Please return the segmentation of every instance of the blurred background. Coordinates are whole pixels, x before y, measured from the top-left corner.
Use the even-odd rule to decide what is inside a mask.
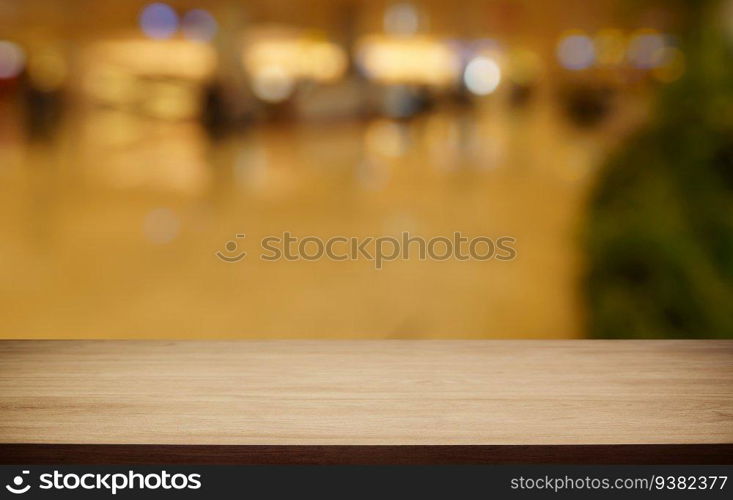
[[[0,0],[0,338],[462,338],[733,337],[733,81],[730,77],[733,42],[733,3],[725,1],[529,0],[171,0],[167,2],[70,0]],[[214,257],[216,251],[258,253],[259,238],[286,231],[303,236],[453,235],[515,237],[518,255],[515,261],[396,261],[377,271],[370,261],[266,262],[251,257],[230,265]],[[227,247],[242,232],[247,238]]]

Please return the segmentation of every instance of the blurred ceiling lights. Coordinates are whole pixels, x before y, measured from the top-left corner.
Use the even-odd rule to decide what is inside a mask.
[[[252,89],[256,96],[265,101],[278,102],[287,99],[292,93],[298,81],[311,81],[321,83],[329,83],[341,79],[345,74],[348,67],[348,57],[344,49],[320,36],[297,30],[267,28],[251,32],[245,39],[242,58],[245,69],[252,79]]]
[[[120,38],[106,38],[91,42],[84,48],[78,73],[73,71],[69,56],[59,45],[41,43],[22,48],[17,42],[0,40],[0,79],[15,79],[27,69],[30,82],[37,90],[50,91],[58,89],[68,80],[80,80],[83,92],[98,102],[144,109],[153,115],[171,118],[189,118],[199,113],[204,86],[215,78],[218,64],[217,48],[211,43],[219,29],[216,18],[206,9],[179,11],[165,2],[148,3],[139,13],[138,25],[143,34]],[[427,15],[410,1],[397,1],[384,8],[382,20],[383,33],[372,33],[358,37],[353,47],[353,58],[360,73],[373,83],[393,88],[422,87],[453,90],[463,87],[477,97],[493,94],[505,79],[519,85],[530,85],[537,80],[544,62],[535,50],[517,47],[506,50],[494,39],[448,40],[427,33]],[[262,101],[274,103],[290,99],[303,81],[329,85],[344,79],[349,72],[349,48],[330,41],[324,34],[293,27],[253,24],[247,28],[241,41],[241,62],[253,94]],[[627,34],[616,28],[605,28],[592,35],[578,29],[566,31],[556,40],[555,55],[560,67],[573,73],[596,68],[644,73],[662,82],[671,82],[681,77],[685,70],[685,57],[672,37],[647,27]],[[419,101],[420,95],[396,94],[400,103]]]
[[[203,80],[211,77],[217,65],[217,55],[213,48],[207,45],[189,42],[184,40],[169,40],[161,42],[156,42],[133,38],[101,41],[91,45],[87,52],[88,57],[95,59],[97,63],[118,66],[123,68],[132,75],[167,77],[176,77],[195,80]]]
[[[182,119],[194,117],[199,113],[201,85],[212,78],[217,64],[217,54],[211,45],[181,40],[150,40],[134,38],[96,42],[86,50],[82,66],[82,81],[85,94],[99,102],[117,106],[132,107],[154,116],[170,119]]]
[[[208,42],[214,38],[218,30],[218,23],[212,14],[202,9],[194,9],[186,12],[181,19],[173,7],[164,3],[155,2],[148,5],[140,12],[139,19],[140,28],[147,37],[157,40],[165,40],[173,37],[180,29],[184,38],[195,41]]]
[[[461,62],[458,53],[447,43],[427,35],[418,35],[407,38],[384,35],[369,35],[358,41],[356,49],[357,59],[365,74],[379,83],[388,84],[411,84],[444,87],[452,85],[456,82],[461,71]]]

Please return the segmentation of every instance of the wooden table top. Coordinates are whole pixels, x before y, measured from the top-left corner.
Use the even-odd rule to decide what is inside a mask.
[[[505,445],[696,444],[733,443],[733,341],[583,341],[10,341],[0,341],[0,443],[239,445]]]

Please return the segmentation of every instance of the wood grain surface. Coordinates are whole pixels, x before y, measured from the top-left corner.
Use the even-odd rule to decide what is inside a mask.
[[[709,445],[733,443],[733,341],[97,341],[0,341],[0,443],[7,445],[59,444],[74,445],[363,445],[473,446],[478,445]]]

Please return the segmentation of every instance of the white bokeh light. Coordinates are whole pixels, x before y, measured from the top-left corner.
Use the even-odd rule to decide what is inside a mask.
[[[491,94],[496,90],[501,81],[501,71],[498,65],[493,59],[483,56],[478,56],[470,61],[466,67],[464,74],[464,82],[468,90],[474,94],[482,96]]]
[[[255,73],[252,78],[252,89],[255,95],[260,99],[267,102],[274,103],[283,101],[290,97],[294,90],[295,86],[295,81],[291,74],[286,71],[282,68],[275,66],[266,66]]]

